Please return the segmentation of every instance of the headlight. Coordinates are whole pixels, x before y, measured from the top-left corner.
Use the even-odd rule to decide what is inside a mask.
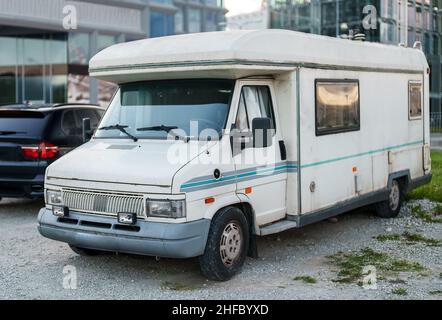
[[[47,190],[46,193],[46,200],[47,204],[52,205],[63,205],[62,195],[61,191]]]
[[[146,212],[148,217],[172,218],[176,219],[181,218],[186,218],[186,209],[185,200],[150,200],[148,199],[146,203]]]

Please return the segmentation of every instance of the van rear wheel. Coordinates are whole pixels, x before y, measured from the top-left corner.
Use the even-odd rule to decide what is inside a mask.
[[[394,218],[398,216],[400,212],[404,198],[403,188],[401,184],[398,180],[393,180],[391,186],[388,200],[377,204],[376,209],[377,215],[382,218]]]
[[[243,212],[237,208],[233,207],[228,207],[220,211],[213,220],[210,230],[204,255],[199,258],[200,266],[202,274],[209,279],[217,281],[227,281],[240,271],[245,261],[248,249],[249,241],[249,231],[248,224]]]
[[[100,251],[91,249],[82,248],[72,245],[69,244],[69,248],[70,247],[72,251],[81,256],[96,256],[101,254],[104,252]]]

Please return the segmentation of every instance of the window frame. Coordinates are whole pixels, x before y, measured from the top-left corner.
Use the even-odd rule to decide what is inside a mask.
[[[408,82],[408,117],[409,121],[423,120],[423,98],[424,90],[422,81],[416,80],[411,80],[409,81]],[[421,111],[419,116],[417,116],[413,117],[411,114],[411,86],[413,85],[420,85],[421,91],[421,103],[420,101],[421,107]]]
[[[317,137],[336,134],[351,132],[356,132],[361,130],[361,96],[360,83],[359,79],[328,79],[322,78],[320,79],[315,79],[314,88],[314,94],[315,100],[314,104],[315,110],[315,133]],[[357,105],[358,117],[358,125],[346,128],[346,127],[334,129],[319,129],[318,116],[318,84],[321,83],[343,83],[345,84],[350,83],[357,84],[358,88],[358,101]]]

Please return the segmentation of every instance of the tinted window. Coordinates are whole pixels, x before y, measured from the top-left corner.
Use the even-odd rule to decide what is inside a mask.
[[[77,122],[74,110],[70,109],[64,110],[59,110],[54,113],[54,118],[53,118],[50,136],[50,142],[62,147],[74,147],[79,146],[82,142],[82,130],[81,126]]]
[[[21,111],[0,111],[0,137],[12,136],[19,137],[30,136],[34,137],[38,137],[42,136],[44,130],[47,122],[47,116],[39,112]]]
[[[351,80],[340,81],[328,80],[318,80],[316,83],[316,135],[323,135],[351,131],[356,131],[360,129],[359,100],[359,82]]]
[[[76,111],[80,124],[81,129],[82,127],[82,120],[86,118],[89,118],[91,121],[91,127],[94,131],[97,128],[100,120],[100,116],[99,116],[97,111],[93,109],[77,109]]]
[[[409,109],[410,119],[417,119],[421,118],[422,114],[422,84],[418,82],[410,82],[409,85]]]

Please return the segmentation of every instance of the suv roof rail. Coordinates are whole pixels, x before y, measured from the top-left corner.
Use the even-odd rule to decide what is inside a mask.
[[[91,103],[58,103],[60,104],[55,104],[51,107],[56,108],[57,108],[69,106],[93,106],[100,107],[100,105]]]

